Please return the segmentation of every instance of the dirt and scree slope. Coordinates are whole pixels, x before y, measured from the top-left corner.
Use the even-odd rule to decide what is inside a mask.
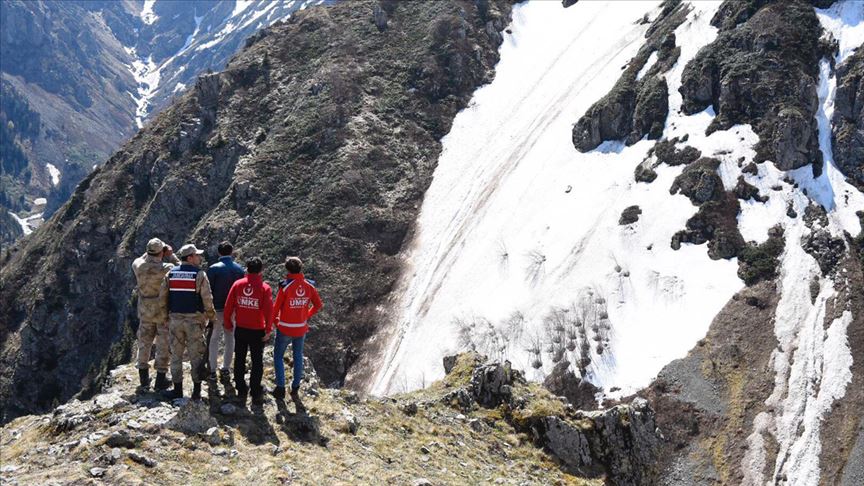
[[[5,257],[0,275],[0,398],[3,422],[23,413],[45,410],[83,390],[87,394],[114,364],[128,360],[135,324],[131,262],[155,235],[176,246],[193,241],[213,260],[219,240],[235,241],[240,257],[258,255],[267,262],[266,279],[276,282],[284,271],[279,264],[287,253],[303,255],[309,276],[317,280],[327,307],[314,324],[307,347],[325,383],[339,382],[380,319],[375,309],[391,288],[398,269],[397,254],[413,222],[453,117],[467,102],[475,88],[491,79],[510,12],[509,1],[383,2],[367,0],[308,10],[253,36],[222,73],[206,76],[81,183],[69,201],[13,255]]]

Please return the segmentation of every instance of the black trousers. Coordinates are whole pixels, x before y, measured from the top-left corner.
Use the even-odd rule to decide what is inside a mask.
[[[263,374],[263,353],[265,344],[262,340],[265,334],[264,330],[255,330],[238,327],[234,330],[235,344],[234,375],[236,392],[243,394],[250,390],[253,396],[262,394],[263,390],[261,385]],[[250,375],[250,384],[248,388],[245,379],[247,351],[251,354],[252,365]]]

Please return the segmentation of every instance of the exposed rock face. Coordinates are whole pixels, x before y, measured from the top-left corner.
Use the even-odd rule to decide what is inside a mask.
[[[746,246],[737,224],[737,216],[740,211],[740,205],[734,194],[730,192],[721,192],[717,199],[710,200],[701,205],[697,214],[687,221],[685,230],[680,231],[673,236],[671,247],[677,250],[682,243],[702,244],[708,241],[708,255],[713,259],[727,259],[735,257]]]
[[[686,66],[682,76],[683,110],[690,115],[713,105],[716,116],[707,132],[727,129],[736,124],[751,123],[759,137],[756,161],[772,160],[782,170],[795,169],[812,163],[815,171],[821,170],[822,157],[819,148],[815,115],[818,102],[816,87],[818,80],[818,62],[822,55],[819,40],[822,30],[812,6],[802,0],[785,2],[726,2],[712,22],[723,29],[715,41],[704,48]]]
[[[720,164],[719,160],[712,158],[703,158],[687,166],[681,174],[676,177],[670,190],[670,194],[677,194],[679,191],[690,199],[693,204],[698,206],[710,201],[717,201],[723,193],[723,182],[717,172]]]
[[[326,306],[309,336],[307,348],[326,383],[340,382],[357,354],[356,349],[382,319],[376,310],[398,275],[397,253],[412,224],[452,119],[467,103],[475,88],[490,79],[501,37],[488,35],[487,25],[506,25],[510,9],[509,1],[488,2],[482,18],[476,3],[467,1],[396,3],[383,34],[368,19],[375,2],[367,1],[306,10],[262,34],[220,74],[205,77],[122,148],[105,165],[84,179],[68,203],[0,270],[0,396],[4,421],[28,411],[42,410],[96,384],[115,363],[127,360],[136,325],[130,264],[154,235],[176,246],[193,241],[214,261],[219,240],[234,240],[240,259],[254,255],[264,258],[266,279],[276,282],[284,272],[280,264],[287,253],[302,255],[309,275],[317,280]]]
[[[602,477],[616,485],[638,485],[652,483],[659,471],[654,465],[660,439],[653,411],[644,399],[636,398],[628,405],[620,405],[607,410],[591,411],[577,411],[570,405],[554,402],[543,405],[531,404],[533,393],[526,394],[526,383],[520,372],[511,370],[509,364],[482,364],[484,360],[476,355],[466,354],[455,358],[461,361],[449,366],[451,371],[447,379],[453,379],[453,375],[470,375],[470,381],[467,387],[458,388],[445,395],[444,402],[456,406],[461,410],[472,411],[478,406],[488,408],[503,406],[507,411],[508,419],[519,429],[531,433],[536,444],[545,448],[561,461],[568,470],[581,476]],[[559,373],[568,367],[558,364]],[[452,398],[467,395],[462,401]],[[454,363],[453,358],[448,358],[448,365]]]
[[[639,220],[639,216],[643,211],[636,205],[630,206],[624,209],[619,220],[619,225],[626,225],[634,223]]]
[[[553,393],[559,396],[563,396],[576,408],[580,410],[593,410],[597,408],[597,401],[595,397],[596,393],[600,391],[596,386],[576,375],[570,367],[570,362],[563,360],[555,365],[552,372],[544,379],[544,386]]]
[[[661,137],[668,111],[668,88],[664,77],[660,76],[674,65],[681,50],[675,44],[674,30],[686,18],[687,8],[679,2],[667,1],[660,15],[646,33],[646,43],[628,65],[621,77],[609,93],[590,107],[583,117],[579,119],[573,128],[573,143],[577,150],[584,152],[592,150],[607,140],[624,140],[629,145],[637,142],[647,135],[650,140]],[[656,56],[656,62],[639,76],[652,54]]]
[[[864,49],[860,48],[836,69],[837,85],[835,96],[835,109],[832,119],[832,145],[834,160],[838,168],[860,188],[864,188]]]

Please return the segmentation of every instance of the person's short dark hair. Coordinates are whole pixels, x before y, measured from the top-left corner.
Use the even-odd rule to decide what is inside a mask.
[[[299,273],[303,270],[303,265],[301,259],[295,256],[286,257],[285,266],[286,270],[290,273]]]
[[[227,241],[222,241],[218,246],[218,252],[220,256],[228,256],[232,254],[234,249],[232,244]]]
[[[262,260],[258,257],[252,257],[246,261],[247,269],[247,273],[254,274],[262,273],[261,272],[263,268],[263,264]]]

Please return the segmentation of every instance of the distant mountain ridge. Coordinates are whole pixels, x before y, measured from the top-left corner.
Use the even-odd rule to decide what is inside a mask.
[[[11,0],[0,3],[0,74],[3,102],[0,106],[0,119],[4,124],[0,147],[0,209],[7,224],[0,236],[3,247],[34,229],[68,199],[78,182],[140,128],[148,118],[185,90],[202,71],[219,70],[253,32],[295,12],[330,0],[240,0],[236,1],[100,0],[58,2]]]

